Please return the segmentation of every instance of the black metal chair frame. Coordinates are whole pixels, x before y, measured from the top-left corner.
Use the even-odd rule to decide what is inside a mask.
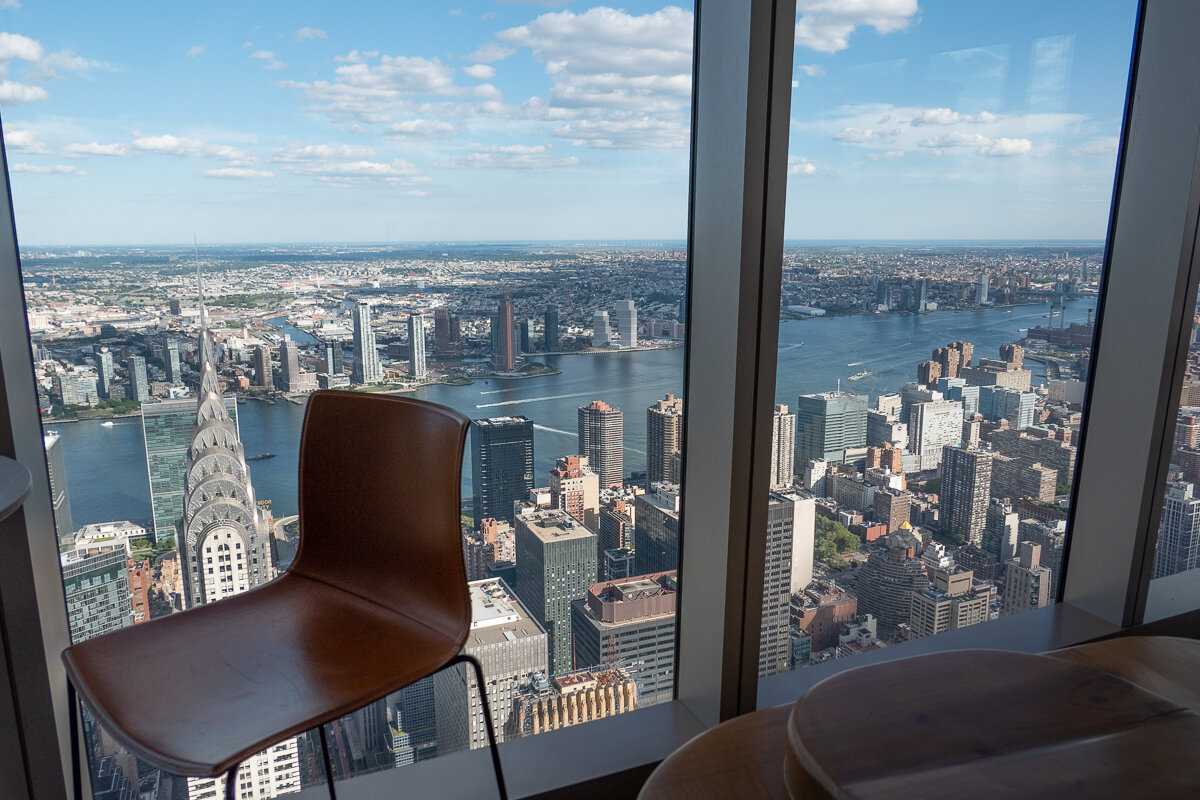
[[[503,774],[482,665],[476,657],[466,654],[458,654],[435,672],[460,663],[469,663],[474,671],[478,690],[481,700],[493,767],[501,800],[509,800]],[[75,800],[84,800],[82,781],[87,759],[81,758],[80,737],[85,735],[81,718],[79,704],[74,685],[67,679],[74,795]],[[317,727],[321,744],[323,763],[330,800],[336,800],[336,791],[331,759],[325,729],[325,722]],[[225,800],[235,800],[235,792],[237,773],[240,767],[240,763],[230,769],[225,776]]]

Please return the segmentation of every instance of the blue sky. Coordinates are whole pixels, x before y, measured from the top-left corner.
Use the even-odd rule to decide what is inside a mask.
[[[661,3],[510,2],[292,3],[118,4],[0,0],[0,101],[20,242],[30,245],[112,243],[259,242],[527,239],[679,239],[686,233],[692,10]],[[786,234],[790,238],[1101,238],[1106,223],[1136,9],[1134,0],[987,3],[938,0],[798,0]]]

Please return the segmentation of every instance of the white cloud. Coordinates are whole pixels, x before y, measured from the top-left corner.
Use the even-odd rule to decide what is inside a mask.
[[[36,132],[22,129],[7,130],[4,135],[4,142],[7,149],[19,151],[31,154],[50,154],[51,150],[41,142]]]
[[[910,120],[910,125],[916,126],[937,125],[953,125],[961,122],[981,124],[988,124],[996,122],[1000,117],[985,110],[975,115],[961,114],[945,107],[930,109],[924,109]]]
[[[467,57],[474,62],[487,63],[503,60],[515,52],[513,48],[506,47],[494,42],[488,42],[481,46],[474,52]]]
[[[302,42],[315,39],[325,39],[327,35],[326,31],[317,28],[309,27],[302,27],[295,32],[295,41]]]
[[[1012,138],[1002,137],[980,148],[979,153],[986,156],[1011,156],[1024,155],[1030,153],[1032,149],[1032,141],[1026,138]]]
[[[224,161],[235,166],[243,166],[254,163],[254,157],[247,152],[229,145],[221,145],[194,138],[177,137],[170,134],[146,136],[134,131],[132,145],[135,150],[166,155],[211,158]]]
[[[388,125],[384,130],[385,138],[407,141],[411,141],[435,139],[444,139],[452,137],[456,130],[453,125],[445,121],[417,118]]]
[[[284,68],[287,65],[277,59],[274,52],[263,50],[259,50],[251,54],[251,58],[262,60],[266,62],[264,68],[270,70],[276,70]]]
[[[127,154],[128,150],[127,146],[121,143],[103,144],[96,142],[89,143],[74,143],[66,145],[62,150],[62,154],[70,157],[91,156],[123,156]]]
[[[893,139],[902,133],[898,128],[879,130],[865,128],[850,127],[841,130],[834,134],[832,138],[838,141],[853,143],[863,143],[883,139]]]
[[[330,161],[340,159],[367,159],[375,156],[375,149],[365,146],[320,144],[316,145],[306,145],[298,143],[290,143],[285,146],[274,151],[271,155],[271,160],[276,162],[291,163],[299,163],[317,161]]]
[[[499,145],[475,147],[470,155],[456,157],[434,166],[453,168],[469,168],[536,169],[577,165],[579,160],[574,157],[558,157],[550,155],[551,145]]]
[[[0,0],[0,8],[7,9],[19,9],[22,7],[19,0]]]
[[[39,86],[32,86],[9,80],[0,80],[0,104],[10,106],[33,102],[45,101],[49,96],[45,89]]]
[[[790,156],[788,160],[788,175],[812,175],[818,173],[818,169],[807,157],[800,157]]]
[[[86,175],[87,173],[81,171],[73,165],[58,164],[52,165],[35,165],[24,163],[17,163],[10,166],[11,172],[20,172],[36,174],[65,174]]]
[[[916,144],[920,147],[929,148],[976,147],[989,145],[991,140],[979,134],[966,133],[957,131],[952,131],[935,137],[923,139]]]
[[[607,149],[681,148],[688,146],[689,136],[685,117],[647,116],[636,117],[626,114],[618,114],[602,118],[573,120],[554,130],[554,135],[570,139],[576,145]]]
[[[1068,154],[1075,156],[1095,156],[1112,157],[1116,155],[1120,140],[1116,137],[1102,137],[1072,148],[1068,149]]]
[[[470,77],[476,80],[489,80],[495,77],[496,71],[494,67],[486,64],[475,64],[463,68],[463,71]]]
[[[258,179],[275,178],[274,172],[230,167],[224,168],[205,170],[200,174],[205,177],[241,179]]]
[[[917,0],[797,0],[798,19],[795,32],[796,44],[819,52],[836,53],[849,47],[849,38],[855,29],[861,26],[871,26],[878,34],[883,35],[907,28],[919,10]]]
[[[906,154],[906,151],[902,150],[890,150],[884,152],[868,154],[868,158],[873,161],[892,160],[903,158]]]
[[[187,58],[195,58],[203,54],[206,49],[206,45],[201,44],[197,44],[188,49],[185,54]]]
[[[376,178],[417,180],[421,174],[418,168],[410,162],[398,158],[389,163],[364,160],[335,162],[324,161],[292,164],[285,166],[287,170],[296,174],[327,178]]]
[[[822,66],[814,64],[802,64],[796,66],[796,70],[801,73],[810,77],[820,77],[826,74],[825,70]]]
[[[6,63],[18,59],[31,62],[41,61],[44,53],[43,47],[39,42],[24,35],[5,32],[0,32],[0,63]]]

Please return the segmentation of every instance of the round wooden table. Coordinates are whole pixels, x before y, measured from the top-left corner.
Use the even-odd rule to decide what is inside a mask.
[[[962,793],[974,800],[1020,797],[1089,798],[1200,797],[1200,715],[1191,709],[1199,702],[1200,641],[1162,637],[1127,637],[1040,655],[981,650],[951,651],[861,667],[832,676],[812,688],[793,705],[763,710],[728,721],[693,739],[661,763],[643,788],[640,800],[704,800],[708,798],[817,798],[893,800]]]
[[[5,519],[18,509],[27,497],[31,488],[31,475],[25,467],[11,458],[0,456],[0,520]]]

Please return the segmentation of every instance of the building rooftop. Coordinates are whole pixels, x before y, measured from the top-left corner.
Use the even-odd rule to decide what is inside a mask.
[[[475,647],[542,635],[546,632],[530,614],[514,593],[502,579],[486,579],[468,583],[468,591],[471,604],[472,620],[466,646],[468,650]]]
[[[596,535],[566,512],[558,509],[534,509],[527,506],[516,518],[517,522],[525,527],[543,542],[560,541],[594,536]]]
[[[499,417],[484,418],[472,420],[474,423],[482,427],[497,427],[518,424],[523,424],[532,421],[524,416],[501,416]]]

